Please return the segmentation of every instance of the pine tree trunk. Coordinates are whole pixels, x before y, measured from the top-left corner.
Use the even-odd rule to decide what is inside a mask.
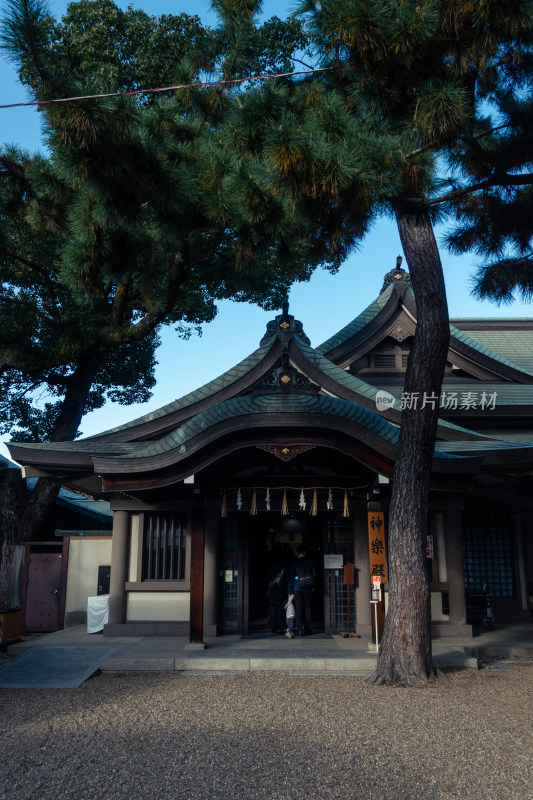
[[[0,470],[0,607],[7,607],[9,600],[9,574],[11,563],[13,546],[17,543],[18,533],[18,517],[23,506],[26,489],[25,484],[18,469],[7,468]]]
[[[96,371],[95,367],[91,360],[87,359],[79,362],[69,381],[60,413],[50,440],[54,442],[75,440],[85,409],[88,397]],[[53,513],[61,483],[47,478],[40,478],[29,497],[28,513],[24,515],[24,529],[22,533],[22,538],[27,540],[33,538],[44,526]]]
[[[387,616],[376,669],[367,679],[369,683],[411,685],[422,684],[434,675],[432,660],[430,594],[425,565],[425,547],[428,519],[430,473],[436,435],[440,393],[449,342],[449,322],[442,266],[431,222],[427,212],[398,208],[395,213],[415,295],[417,308],[417,326],[407,366],[404,391],[407,397],[417,398],[417,406],[402,411],[401,428],[392,491],[389,521],[389,599]],[[423,402],[431,396],[435,398],[434,409],[431,402]]]

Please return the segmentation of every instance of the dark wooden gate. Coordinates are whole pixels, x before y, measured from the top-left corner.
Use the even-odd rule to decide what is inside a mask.
[[[61,623],[61,611],[63,595],[62,588],[62,552],[34,552],[30,550],[28,556],[25,601],[24,630],[31,632],[53,632],[63,627]]]

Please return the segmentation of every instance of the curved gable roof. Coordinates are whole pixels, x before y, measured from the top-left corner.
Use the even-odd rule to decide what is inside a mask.
[[[484,345],[465,332],[461,330],[452,324],[450,324],[450,333],[451,337],[465,345],[470,349],[475,352],[510,369],[533,378],[533,370],[528,369],[515,363],[509,359]],[[450,349],[453,349],[451,342]]]
[[[468,330],[468,335],[481,345],[494,352],[498,353],[523,370],[533,374],[533,329],[511,330],[485,329],[481,330]],[[461,330],[460,320],[456,320],[456,326]],[[532,320],[528,319],[523,322],[531,324]],[[514,323],[521,323],[518,319]]]
[[[369,306],[349,323],[334,335],[317,347],[315,349],[317,353],[322,354],[330,352],[353,337],[367,326],[387,304],[394,290],[394,286],[390,284]]]
[[[104,439],[118,441],[130,441],[134,439],[141,439],[175,426],[178,422],[197,413],[198,409],[214,403],[228,390],[238,391],[254,382],[262,374],[269,371],[279,357],[279,347],[273,335],[261,346],[231,369],[188,394],[156,410],[134,420],[83,440],[95,442]]]

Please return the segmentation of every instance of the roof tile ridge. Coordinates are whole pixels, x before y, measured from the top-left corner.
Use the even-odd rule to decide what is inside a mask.
[[[122,425],[114,427],[94,436],[86,438],[94,441],[122,431],[130,430],[145,423],[162,417],[193,404],[194,400],[198,399],[198,395],[208,396],[219,390],[220,386],[214,386],[225,379],[224,386],[231,385],[238,377],[230,377],[243,368],[246,363],[253,359],[257,364],[276,342],[276,337],[272,336],[255,350],[228,370],[199,387],[153,411]]]
[[[476,351],[488,356],[501,363],[514,369],[519,372],[533,377],[533,371],[528,370],[525,368],[520,366],[508,359],[476,341],[476,340],[469,336],[467,332],[461,330],[450,322],[450,334]]]
[[[397,443],[399,432],[397,427],[377,413],[342,398],[325,395],[309,395],[292,394],[288,395],[247,395],[240,397],[226,399],[216,406],[201,411],[193,417],[185,421],[159,440],[154,441],[138,442],[135,452],[135,459],[150,458],[159,453],[168,452],[173,449],[178,449],[184,456],[188,454],[186,445],[198,430],[204,432],[214,425],[232,417],[235,411],[249,414],[255,406],[258,411],[272,411],[266,406],[271,406],[273,402],[282,400],[294,405],[322,405],[343,408],[343,417],[354,419],[365,427],[369,427],[366,423],[372,421],[375,427],[374,433],[393,444]],[[117,462],[130,458],[130,453],[113,457]],[[241,409],[232,408],[237,402],[241,405]]]
[[[391,284],[380,294],[362,311],[341,329],[315,348],[318,352],[322,353],[327,352],[350,338],[357,332],[367,325],[369,320],[373,318],[379,313],[389,300],[394,290],[394,286]]]
[[[312,352],[312,357],[316,360],[326,362],[330,372],[338,372],[344,383],[353,385],[353,389],[357,392],[356,385],[358,384],[375,397],[381,391],[383,391],[383,387],[378,388],[343,369],[320,353],[317,353],[315,349],[303,343],[298,342],[299,346],[306,357],[310,356],[305,350]],[[437,426],[465,433],[471,436],[487,438],[491,438],[466,428],[447,421],[439,417]],[[390,424],[394,424],[384,417],[378,414],[379,417]],[[398,394],[394,389],[387,389],[386,391],[394,394]]]
[[[357,385],[376,394],[380,391],[377,388],[340,367],[324,355],[316,348],[311,347],[298,339],[298,344],[304,355],[309,358],[309,354],[316,361],[324,362],[327,366],[329,372],[337,373],[342,378],[344,383],[347,381],[355,386]]]

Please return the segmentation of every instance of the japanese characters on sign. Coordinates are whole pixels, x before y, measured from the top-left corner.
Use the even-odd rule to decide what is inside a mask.
[[[378,576],[382,582],[387,582],[387,567],[386,556],[385,535],[384,512],[368,512],[369,557],[370,559],[370,578],[371,582]]]

